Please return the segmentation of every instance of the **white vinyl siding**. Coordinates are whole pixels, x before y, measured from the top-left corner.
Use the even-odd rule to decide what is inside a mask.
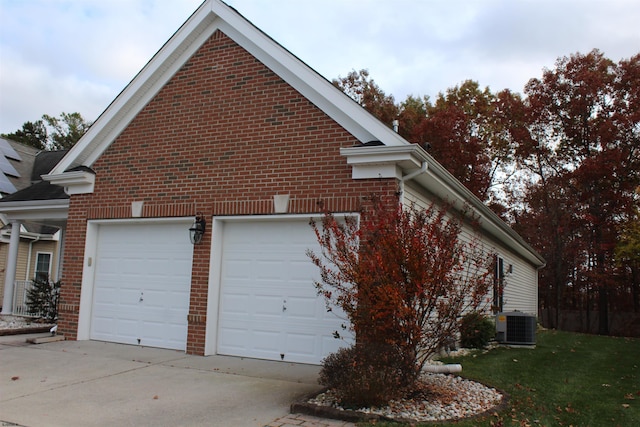
[[[520,311],[537,315],[538,299],[538,272],[536,268],[498,242],[493,238],[482,234],[481,239],[488,256],[493,252],[504,260],[505,284],[503,297],[504,311]],[[409,183],[405,186],[404,205],[423,208],[431,205],[431,198],[418,187]],[[469,243],[475,231],[468,224],[464,224],[460,238]],[[487,297],[490,306],[493,298],[492,289]],[[512,265],[512,272],[508,273],[509,265]]]

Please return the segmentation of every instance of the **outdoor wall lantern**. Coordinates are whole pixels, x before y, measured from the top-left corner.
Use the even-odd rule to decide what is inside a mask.
[[[197,214],[193,224],[189,230],[191,243],[195,245],[196,244],[200,243],[202,239],[206,229],[206,221],[201,214]]]

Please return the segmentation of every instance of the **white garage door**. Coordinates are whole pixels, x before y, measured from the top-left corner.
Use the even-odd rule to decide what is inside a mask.
[[[186,349],[187,328],[193,247],[188,238],[189,223],[166,222],[162,223],[117,224],[99,225],[90,337],[96,340],[182,350]]]
[[[307,220],[291,221],[228,222],[224,229],[221,275],[221,299],[218,334],[218,353],[223,354],[256,358],[318,364],[326,356],[347,343],[333,338],[333,331],[341,331],[341,325],[345,323],[344,315],[337,315],[337,311],[327,312],[323,298],[318,296],[312,281],[319,277],[317,269],[305,254],[306,249],[316,250],[318,245]]]

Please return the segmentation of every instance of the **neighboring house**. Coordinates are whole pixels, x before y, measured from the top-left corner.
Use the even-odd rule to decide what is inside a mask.
[[[25,221],[20,224],[19,231],[19,246],[15,263],[15,276],[13,282],[13,292],[11,302],[7,305],[0,299],[0,305],[4,313],[23,314],[29,314],[26,305],[26,291],[34,277],[47,277],[53,279],[57,277],[58,270],[59,238],[58,228],[48,225]],[[0,195],[3,200],[11,200],[18,191],[28,189],[32,184],[42,181],[39,175],[48,173],[60,160],[65,152],[42,152],[35,148],[7,139],[0,137]],[[5,215],[0,214],[0,295],[4,295],[5,277],[9,253],[9,245],[12,228]]]
[[[64,159],[44,178],[52,197],[42,202],[23,200],[0,202],[0,210],[15,222],[33,216],[52,224],[65,223],[64,266],[58,329],[67,339],[96,340],[176,349],[199,355],[222,354],[317,364],[340,345],[331,335],[343,321],[327,311],[311,283],[318,274],[304,250],[318,248],[308,218],[321,216],[323,206],[340,215],[357,215],[363,197],[373,194],[395,195],[400,190],[406,203],[424,204],[442,197],[457,205],[468,204],[479,216],[485,243],[496,251],[511,270],[504,296],[504,309],[537,313],[537,270],[545,261],[417,144],[412,145],[220,0],[206,0],[109,106]],[[188,240],[197,214],[206,220],[206,230],[199,245]],[[68,200],[55,189],[65,188]]]
[[[0,137],[0,196],[4,197],[26,187],[32,184],[31,178],[36,156],[40,150],[6,138]]]

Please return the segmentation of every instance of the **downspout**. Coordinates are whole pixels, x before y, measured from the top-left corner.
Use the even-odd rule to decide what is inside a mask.
[[[420,169],[412,172],[400,178],[399,190],[400,194],[400,203],[404,205],[404,183],[426,172],[428,168],[428,163],[425,161],[423,161]]]
[[[64,251],[66,231],[66,225],[59,227],[59,235],[58,244],[57,263],[55,279],[56,282],[60,280],[62,276]]]

